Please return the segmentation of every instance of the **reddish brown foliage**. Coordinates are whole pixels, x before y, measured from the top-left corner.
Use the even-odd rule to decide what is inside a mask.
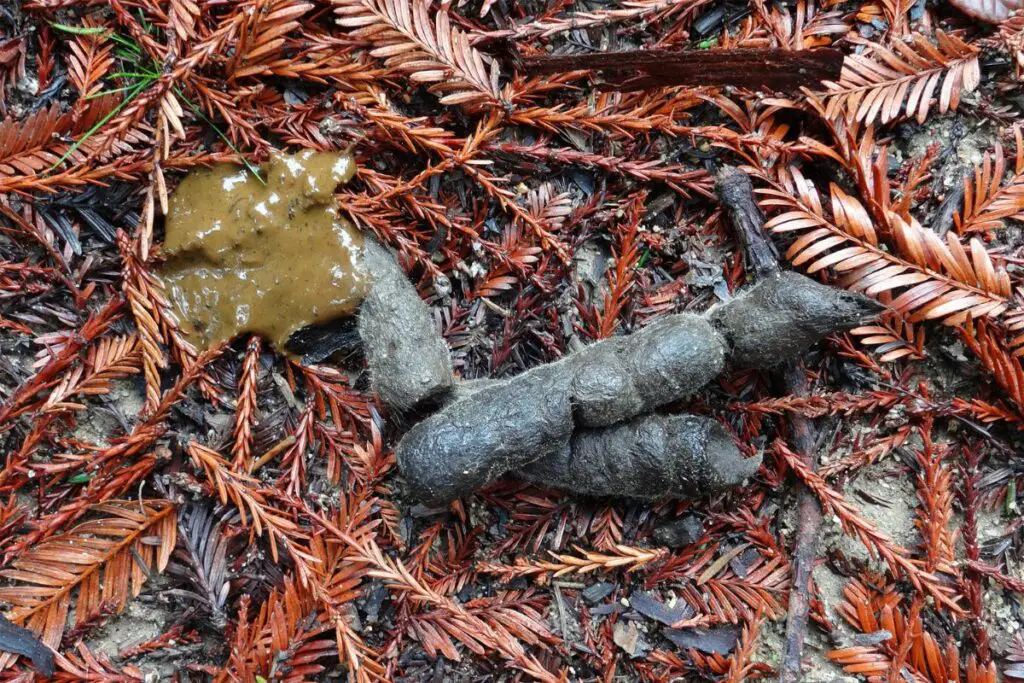
[[[985,504],[1014,505],[1019,477],[1007,443],[1024,423],[1024,329],[1016,222],[1024,218],[1024,140],[1004,97],[1024,69],[1024,25],[1017,16],[985,30],[943,5],[890,0],[751,2],[739,21],[708,0],[629,0],[592,9],[560,0],[462,3],[421,0],[170,0],[34,0],[0,21],[0,428],[4,457],[0,480],[0,610],[59,650],[57,680],[145,681],[147,656],[169,657],[180,670],[225,680],[308,680],[343,666],[356,681],[515,676],[537,680],[700,677],[734,682],[775,675],[757,656],[769,621],[784,618],[791,586],[790,486],[803,481],[843,532],[868,549],[864,564],[830,549],[829,564],[853,575],[838,606],[812,599],[812,618],[820,625],[839,614],[862,637],[829,653],[838,667],[873,680],[993,682],[999,655],[1007,654],[1012,678],[1023,648],[998,652],[985,627],[993,592],[1024,590],[1015,568],[1018,525],[1010,524],[997,554],[979,531]],[[887,304],[886,315],[811,354],[813,389],[807,396],[774,395],[768,375],[734,372],[678,409],[720,417],[748,450],[774,443],[760,475],[724,500],[649,505],[578,500],[567,494],[505,481],[440,513],[418,509],[396,473],[392,444],[403,428],[366,389],[358,352],[315,366],[298,365],[255,337],[200,354],[180,330],[155,270],[169,194],[185,171],[221,161],[260,163],[273,148],[352,149],[360,166],[354,182],[336,194],[341,212],[391,246],[433,309],[463,378],[506,376],[569,353],[578,343],[625,333],[668,313],[706,308],[744,283],[744,267],[715,203],[710,172],[723,163],[745,165],[789,265]],[[532,77],[519,68],[516,55],[577,54],[596,49],[696,50],[713,45],[730,49],[838,49],[846,56],[840,78],[796,94],[666,86],[623,94],[581,71]],[[906,130],[932,135],[953,115],[990,134],[945,225],[934,225],[951,151],[936,145],[904,164]],[[162,601],[161,633],[123,653],[106,653],[84,641],[133,600]],[[879,478],[901,477],[912,491],[911,539],[899,543],[854,502]],[[825,423],[817,472],[793,455],[790,439],[793,415]],[[690,516],[703,523],[698,539],[673,550],[656,543],[653,527]],[[642,620],[651,647],[626,655],[615,627]],[[28,680],[27,664],[3,653],[0,677]],[[665,639],[667,628],[733,636],[697,636],[692,648]],[[603,580],[611,586],[607,597],[588,602],[580,591]],[[1006,7],[958,4],[986,18]],[[167,589],[147,589],[169,562]],[[934,369],[956,358],[956,378]]]

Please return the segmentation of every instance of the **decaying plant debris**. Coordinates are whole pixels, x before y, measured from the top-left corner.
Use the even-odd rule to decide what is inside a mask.
[[[28,680],[47,664],[38,643],[54,650],[54,680],[182,681],[427,680],[900,680],[984,683],[1024,679],[1019,448],[1024,409],[1021,219],[1024,215],[1024,139],[1019,128],[1024,22],[1013,2],[684,0],[437,2],[425,0],[109,0],[28,0],[0,11],[0,615],[40,640],[0,623],[0,680]],[[715,190],[723,166],[747,173],[784,269],[886,305],[880,319],[826,339],[789,368],[724,368],[688,397],[611,428],[633,448],[650,427],[684,423],[726,435],[745,459],[762,453],[762,466],[738,488],[698,501],[589,499],[540,483],[510,477],[434,511],[410,498],[394,452],[401,435],[446,399],[370,372],[388,348],[360,344],[359,321],[301,333],[303,364],[253,335],[203,351],[178,327],[160,270],[170,195],[188,172],[226,162],[255,170],[276,152],[352,152],[358,172],[333,200],[417,295],[403,354],[433,356],[457,397],[650,329],[678,314],[700,320],[764,278],[731,229],[736,209]],[[839,75],[774,93],[601,74],[594,54],[680,55],[706,50],[777,50],[795,64],[819,48],[843,53]],[[582,69],[530,76],[523,64],[566,57]],[[421,342],[440,332],[451,356]],[[772,81],[751,68],[746,85]]]

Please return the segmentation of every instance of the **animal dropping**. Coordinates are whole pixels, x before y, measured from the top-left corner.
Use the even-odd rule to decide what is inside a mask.
[[[400,413],[441,400],[454,384],[452,364],[448,348],[436,327],[430,309],[422,299],[391,252],[371,238],[367,238],[365,248],[365,262],[374,276],[373,286],[359,310],[358,331],[363,342],[373,388],[385,403]],[[400,334],[392,333],[400,328]]]
[[[520,477],[538,484],[571,490],[587,495],[621,497],[652,500],[665,497],[697,497],[716,494],[740,484],[747,478],[754,475],[761,463],[761,457],[744,458],[725,428],[710,418],[686,415],[660,415],[654,414],[600,428],[578,430],[569,442],[554,452],[519,469],[516,474]]]
[[[351,314],[371,289],[372,279],[363,259],[364,239],[351,223],[339,215],[333,201],[334,188],[352,178],[355,168],[351,156],[338,153],[319,153],[307,150],[294,155],[276,154],[264,168],[266,184],[242,167],[226,164],[193,172],[182,181],[170,199],[164,249],[167,259],[161,271],[182,328],[204,349],[244,332],[261,334],[285,352],[288,338],[299,329]]]
[[[668,315],[630,335],[598,341],[558,361],[538,366],[509,379],[455,382],[443,342],[422,301],[385,253],[374,251],[374,273],[393,271],[394,290],[360,311],[359,330],[366,348],[375,389],[386,404],[400,413],[425,404],[424,397],[445,405],[407,431],[395,448],[398,465],[421,501],[436,507],[507,475],[592,495],[636,498],[695,497],[734,487],[757,470],[761,457],[744,458],[723,426],[705,417],[657,415],[657,409],[692,395],[729,367],[767,368],[800,353],[828,334],[849,329],[876,317],[882,307],[867,297],[826,286],[796,273],[779,273],[776,253],[763,235],[763,219],[753,203],[749,179],[736,171],[720,177],[720,195],[737,217],[744,248],[761,281],[701,316],[685,313]],[[735,211],[740,198],[748,196],[749,210]],[[410,328],[397,319],[421,320]],[[394,315],[408,309],[416,315]]]
[[[694,419],[664,419],[651,413],[660,407],[688,397],[719,375],[727,366],[767,368],[807,349],[827,334],[852,328],[877,316],[878,305],[863,296],[831,288],[794,273],[775,274],[701,316],[683,313],[666,316],[631,335],[602,340],[558,361],[539,366],[506,380],[457,384],[446,406],[409,429],[396,448],[398,464],[425,503],[438,506],[508,474],[592,494],[637,498],[698,496],[731,487],[758,468],[760,458],[744,461],[717,424]]]

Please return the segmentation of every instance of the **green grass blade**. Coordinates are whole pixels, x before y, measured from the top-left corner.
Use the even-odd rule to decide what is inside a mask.
[[[51,27],[60,31],[77,35],[95,35],[112,32],[109,28],[103,27],[82,27],[69,25],[58,23],[50,23]]]
[[[142,90],[154,81],[148,80],[137,85],[129,94],[126,98],[94,125],[77,141],[51,166],[49,170],[53,170],[62,164],[98,130],[126,106],[137,97]]]
[[[217,134],[240,159],[248,171],[262,184],[266,184],[259,172],[236,147],[223,131],[213,123],[197,105],[183,95],[179,89],[174,88],[175,94],[185,102],[195,114],[212,127]]]

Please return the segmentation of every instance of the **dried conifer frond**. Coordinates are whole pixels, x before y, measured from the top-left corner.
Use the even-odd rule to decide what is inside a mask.
[[[111,387],[110,382],[139,372],[142,358],[141,347],[137,335],[120,337],[110,337],[102,339],[97,345],[91,348],[84,364],[76,366],[71,372],[65,374],[59,385],[48,395],[43,409],[49,411],[66,410],[81,410],[86,407],[82,404],[69,401],[76,396],[99,395],[109,393]]]
[[[851,329],[849,334],[857,338],[862,345],[872,347],[880,355],[879,362],[883,363],[892,362],[902,358],[920,360],[925,358],[925,326],[912,324],[900,315],[884,314],[875,324]]]
[[[68,652],[57,660],[59,670],[51,680],[56,681],[93,681],[107,683],[142,683],[148,679],[142,671],[133,665],[118,666],[105,654],[95,653],[88,649],[84,642],[78,642],[75,647],[75,652]]]
[[[262,343],[259,336],[253,335],[248,342],[240,376],[233,434],[232,459],[232,467],[239,471],[251,472],[252,430],[256,420],[259,365]]]
[[[200,14],[200,8],[198,4],[192,0],[170,0],[169,4],[170,8],[168,22],[173,28],[176,35],[184,39],[190,39],[196,37],[195,28],[196,22]]]
[[[413,83],[430,84],[430,90],[439,95],[443,104],[458,104],[474,107],[499,105],[502,99],[497,62],[470,45],[469,37],[458,28],[453,26],[446,7],[433,8],[431,0],[333,0],[338,24],[353,30],[353,37],[372,41],[372,56],[384,59],[387,66],[407,75]]]
[[[58,161],[70,145],[60,142],[63,137],[79,135],[87,130],[117,105],[112,97],[101,97],[90,100],[90,105],[77,115],[73,112],[62,112],[60,106],[55,104],[40,109],[21,120],[11,117],[5,118],[0,125],[0,178],[34,174],[48,168]],[[74,153],[73,158],[78,161],[83,160],[92,147],[87,142]]]
[[[947,449],[944,444],[936,444],[932,441],[930,424],[926,422],[920,430],[923,445],[916,455],[919,471],[916,484],[920,506],[915,524],[920,534],[926,555],[925,569],[932,572],[939,566],[951,566],[955,560],[955,540],[951,527],[953,512],[953,469],[944,461]]]
[[[756,647],[760,629],[765,620],[763,615],[759,611],[752,619],[744,624],[734,652],[729,660],[729,668],[725,679],[726,683],[742,683],[752,678],[752,674],[761,667],[765,667],[765,664],[751,661]]]
[[[16,82],[25,76],[26,57],[27,53],[25,37],[17,36],[1,40],[0,45],[0,113],[6,113],[6,98],[8,85]]]
[[[819,499],[826,513],[836,515],[844,531],[858,538],[873,556],[881,558],[893,574],[907,578],[916,589],[932,597],[936,603],[953,614],[963,614],[958,593],[935,574],[924,569],[918,561],[911,558],[911,553],[905,548],[896,544],[872,523],[861,516],[855,508],[847,502],[843,495],[833,489],[782,442],[775,442],[775,451],[782,456],[786,463]],[[938,570],[955,575],[954,567],[941,565]]]
[[[513,566],[485,563],[478,566],[479,571],[500,576],[507,580],[524,576],[536,576],[541,583],[550,579],[572,574],[584,574],[596,571],[609,571],[621,569],[631,572],[657,561],[664,559],[668,552],[662,548],[649,549],[637,548],[625,545],[618,545],[606,552],[587,551],[580,548],[576,549],[576,555],[552,553],[553,559],[532,561],[519,557]]]
[[[991,373],[1002,391],[1002,396],[1010,400],[1017,408],[1018,416],[1024,409],[1024,369],[1019,355],[1011,352],[992,325],[983,320],[968,319],[960,332],[965,343]]]
[[[270,543],[271,554],[275,562],[279,559],[278,546],[285,548],[296,564],[301,579],[308,580],[309,563],[316,560],[299,547],[299,543],[305,535],[294,521],[270,504],[258,480],[245,473],[233,471],[229,462],[218,453],[192,440],[186,447],[195,465],[203,471],[215,490],[222,504],[231,503],[239,512],[243,525],[249,527],[253,535],[261,535],[265,532]]]
[[[179,516],[178,523],[181,542],[175,552],[168,570],[169,574],[182,577],[192,585],[188,588],[174,589],[168,592],[198,606],[216,628],[225,629],[229,623],[225,607],[230,588],[229,580],[228,553],[237,533],[229,530],[228,525],[237,518],[233,512],[219,514],[209,505],[193,502],[185,507]]]
[[[24,506],[20,505],[16,497],[11,493],[5,503],[0,503],[0,550],[3,550],[14,537],[14,530],[23,522],[27,515],[28,511]]]
[[[371,567],[367,575],[383,580],[393,589],[405,593],[417,603],[430,606],[449,615],[442,622],[447,633],[473,652],[480,655],[496,651],[512,665],[544,683],[557,683],[560,679],[551,673],[532,655],[526,652],[519,640],[506,628],[497,623],[491,625],[450,598],[438,593],[414,577],[402,562],[386,557],[372,537],[360,540],[342,532],[336,532],[337,537],[354,550],[354,559],[365,563]],[[412,637],[418,636],[414,631]]]
[[[849,32],[850,26],[843,21],[843,13],[834,11],[825,12],[817,11],[812,3],[797,3],[795,16],[786,6],[774,4],[768,8],[763,0],[754,0],[752,4],[763,23],[770,31],[771,39],[765,38],[759,41],[749,33],[755,24],[750,20],[747,36],[737,41],[736,47],[758,47],[760,42],[765,47],[788,47],[794,50],[801,50],[830,45],[832,41],[830,36],[834,34],[841,36]]]
[[[765,226],[774,233],[801,232],[785,255],[794,264],[814,273],[830,267],[842,275],[839,286],[872,296],[901,292],[888,304],[891,310],[912,322],[941,319],[947,325],[961,324],[969,314],[975,317],[996,316],[1006,310],[1011,292],[1009,277],[1003,269],[997,270],[983,244],[973,239],[966,251],[956,236],[948,233],[945,243],[933,232],[925,229],[912,218],[908,221],[889,211],[888,216],[895,244],[903,259],[882,249],[873,223],[860,201],[846,193],[835,184],[831,184],[831,218],[827,217],[815,187],[793,167],[792,171],[793,190],[763,189],[762,207],[784,211],[769,220]]]
[[[488,626],[496,636],[506,639],[513,638],[531,646],[544,645],[555,640],[547,625],[542,611],[544,603],[531,590],[522,593],[514,592],[503,593],[491,598],[484,598],[471,601],[465,605],[468,613]],[[431,657],[440,655],[457,662],[460,657],[452,639],[465,642],[466,638],[459,638],[457,630],[450,624],[450,614],[439,610],[413,616],[408,627]]]
[[[114,63],[113,50],[114,44],[106,33],[93,31],[100,26],[94,19],[87,17],[83,20],[83,27],[87,31],[76,35],[68,45],[69,52],[67,56],[69,78],[79,93],[79,101],[82,102],[93,97],[102,90],[101,80],[111,71]]]
[[[681,588],[681,598],[689,604],[698,615],[706,615],[719,623],[738,623],[742,620],[751,620],[758,611],[774,619],[784,615],[785,596],[790,588],[790,567],[783,557],[760,560],[749,568],[749,574],[740,578],[729,565],[729,561],[746,548],[741,545],[729,552],[720,555],[714,547],[695,560],[692,567],[684,573],[691,579]]]
[[[324,669],[316,661],[335,654],[333,639],[323,637],[332,630],[330,624],[317,618],[318,603],[312,591],[295,577],[288,577],[282,586],[271,592],[252,621],[242,621],[236,630],[227,667],[218,680],[256,681],[260,679],[294,681],[307,680]],[[275,674],[283,660],[300,660],[301,667],[288,666],[283,668],[279,678]]]
[[[104,333],[120,316],[122,303],[118,298],[111,298],[103,308],[91,314],[84,324],[75,333],[67,335],[63,342],[50,347],[41,366],[35,374],[21,383],[7,398],[0,407],[0,432],[11,429],[14,425],[14,418],[30,409],[34,398],[53,384],[64,371],[75,362],[78,353],[92,341]],[[0,482],[4,475],[0,474]]]
[[[824,415],[868,413],[887,409],[901,401],[901,397],[893,392],[881,391],[874,391],[855,395],[837,392],[830,394],[807,396],[792,396],[762,399],[752,403],[733,402],[728,404],[725,409],[730,412],[736,411],[769,414],[782,414],[789,412],[807,417],[816,418]]]
[[[510,113],[510,120],[523,125],[529,125],[554,134],[569,130],[578,130],[605,134],[611,137],[632,139],[639,135],[655,132],[660,132],[674,136],[688,132],[687,128],[678,122],[686,116],[686,111],[700,104],[702,100],[689,89],[680,87],[658,89],[652,92],[643,91],[622,93],[612,92],[601,92],[588,101],[569,106],[563,104],[520,108]]]
[[[313,3],[297,2],[290,0],[262,0],[251,11],[244,13],[246,24],[240,31],[234,54],[227,68],[231,80],[269,73],[268,63],[278,58],[286,41],[285,36],[299,27],[299,18],[314,7]]]
[[[1014,126],[1016,148],[1015,162],[1009,179],[1004,182],[1005,158],[1001,144],[997,141],[993,152],[985,154],[981,164],[975,166],[973,180],[964,180],[963,210],[954,214],[956,229],[959,233],[979,232],[1003,228],[1007,219],[1024,220],[1024,137],[1020,126]]]
[[[56,648],[68,624],[72,592],[76,592],[73,617],[69,620],[73,628],[84,624],[102,609],[121,610],[127,601],[140,593],[146,580],[166,567],[176,540],[176,510],[168,500],[114,501],[94,506],[92,510],[104,516],[80,524],[64,534],[48,538],[20,555],[0,574],[15,584],[0,589],[0,600],[14,606],[4,615],[11,621],[32,630],[49,646]],[[11,663],[12,656],[0,654],[0,670]]]
[[[915,33],[907,43],[896,39],[891,48],[861,40],[854,41],[867,45],[866,53],[847,55],[839,82],[826,82],[826,92],[821,93],[827,104],[827,116],[832,119],[842,114],[853,120],[869,123],[877,121],[884,123],[892,121],[904,114],[923,124],[934,105],[940,113],[957,109],[962,93],[974,91],[980,81],[979,50],[956,37],[938,30],[936,34],[937,45],[932,45],[925,37]]]
[[[123,260],[122,269],[122,286],[134,317],[142,346],[144,375],[146,380],[146,408],[153,408],[159,402],[160,369],[167,367],[167,361],[162,345],[169,347],[172,357],[186,370],[192,369],[197,364],[197,351],[187,339],[174,316],[162,282],[158,279],[139,255],[140,243],[138,239],[130,239],[122,230],[117,233],[117,244]],[[198,377],[200,387],[206,397],[214,401],[219,401],[219,391],[204,373]]]
[[[511,222],[504,232],[500,243],[494,246],[495,256],[505,261],[490,270],[486,279],[479,283],[474,291],[477,297],[493,297],[511,289],[520,281],[521,275],[517,277],[516,272],[528,272],[527,268],[538,262],[543,249],[530,239],[533,235],[525,235],[521,225],[517,222]],[[531,213],[536,214],[530,206]]]
[[[865,676],[870,683],[882,683],[891,679],[892,672],[901,672],[901,679],[922,683],[934,681],[963,681],[967,683],[996,683],[997,675],[994,663],[979,663],[972,653],[962,662],[960,653],[952,639],[946,639],[945,647],[926,627],[918,609],[911,607],[908,611],[901,607],[901,598],[890,585],[881,590],[869,588],[857,579],[844,586],[844,599],[837,610],[854,629],[879,641],[872,645],[860,645],[831,651],[827,655],[829,659],[838,663],[849,673]]]

